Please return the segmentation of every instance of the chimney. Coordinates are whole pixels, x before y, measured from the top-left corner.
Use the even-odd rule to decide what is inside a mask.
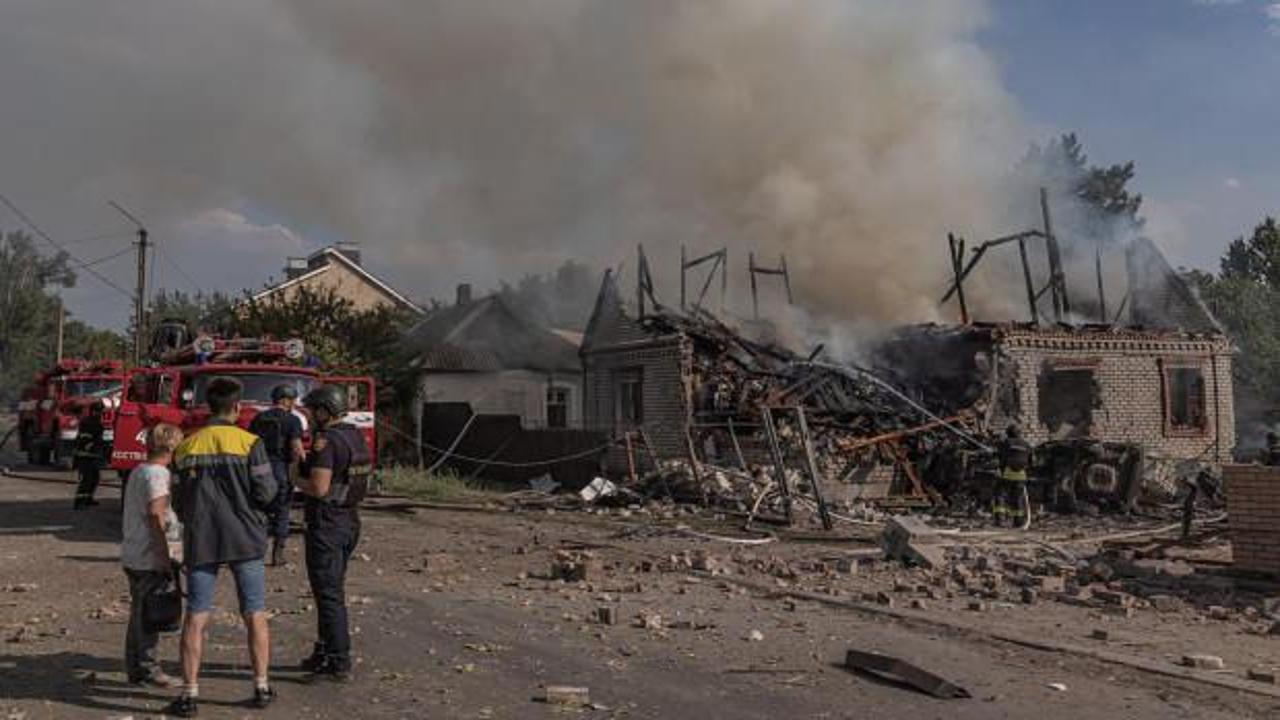
[[[357,266],[361,265],[361,253],[359,243],[347,241],[342,241],[337,244],[335,248],[338,252],[347,258]]]
[[[286,265],[284,269],[285,280],[291,280],[307,272],[308,270],[308,262],[307,258],[295,257],[289,257],[286,261]]]
[[[460,283],[457,287],[456,304],[460,306],[468,304],[472,302],[472,287],[470,283]]]

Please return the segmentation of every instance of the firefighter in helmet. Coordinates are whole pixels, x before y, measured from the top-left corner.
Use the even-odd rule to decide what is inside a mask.
[[[371,451],[358,429],[342,420],[347,408],[347,389],[336,385],[323,385],[307,394],[303,401],[313,420],[313,444],[305,468],[298,481],[298,489],[307,496],[305,509],[306,531],[305,537],[307,570],[318,617],[318,638],[311,655],[300,664],[315,679],[347,680],[351,671],[350,638],[345,600],[345,578],[348,561],[358,542],[360,533],[358,505],[366,492],[372,459]]]
[[[290,510],[292,502],[292,487],[291,478],[295,465],[303,459],[305,453],[302,440],[304,430],[301,421],[293,411],[299,393],[292,384],[281,384],[271,391],[272,407],[259,413],[247,429],[261,439],[271,464],[278,489],[277,495],[268,510],[269,533],[272,537],[270,564],[276,566],[283,564],[285,548],[290,528]]]
[[[998,445],[999,472],[993,499],[993,515],[997,526],[1003,526],[1007,523],[1013,526],[1029,527],[1030,519],[1030,505],[1027,485],[1032,449],[1023,437],[1020,427],[1012,423],[1007,429],[1004,437]]]

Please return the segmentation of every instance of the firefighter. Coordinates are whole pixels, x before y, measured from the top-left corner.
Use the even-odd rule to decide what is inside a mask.
[[[1267,433],[1266,439],[1267,441],[1267,447],[1266,451],[1267,465],[1274,467],[1280,467],[1280,435],[1273,431]]]
[[[300,664],[314,681],[324,678],[346,682],[351,671],[350,638],[345,600],[345,578],[348,561],[359,540],[360,522],[357,508],[367,489],[372,454],[358,428],[341,421],[347,406],[346,389],[333,385],[324,385],[308,393],[303,402],[314,420],[313,441],[305,473],[298,478],[298,489],[307,496],[305,509],[306,529],[305,537],[307,570],[317,612],[318,638],[311,655]]]
[[[272,539],[270,566],[283,565],[286,544],[290,528],[290,511],[292,500],[292,490],[291,477],[294,466],[304,458],[304,451],[302,441],[303,429],[301,421],[293,411],[298,393],[293,385],[283,384],[273,388],[271,395],[273,407],[258,414],[247,429],[261,439],[268,455],[279,490],[268,511],[269,529]]]
[[[74,501],[73,508],[78,510],[97,505],[98,501],[94,497],[100,481],[100,473],[104,458],[104,428],[102,418],[105,408],[101,401],[92,404],[86,417],[80,422],[73,455],[73,462],[79,478]]]
[[[999,444],[998,449],[999,473],[994,494],[993,513],[996,525],[1001,526],[1006,525],[1006,520],[1013,526],[1021,525],[1024,530],[1030,525],[1030,504],[1027,486],[1028,478],[1028,469],[1031,459],[1031,447],[1022,437],[1021,429],[1014,423],[1007,428],[1005,437]]]

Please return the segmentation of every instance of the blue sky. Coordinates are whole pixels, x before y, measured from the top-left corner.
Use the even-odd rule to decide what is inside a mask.
[[[1136,161],[1138,175],[1133,186],[1146,195],[1148,228],[1176,263],[1215,268],[1225,242],[1249,231],[1266,213],[1280,213],[1280,145],[1277,141],[1280,95],[1280,2],[1247,0],[991,0],[992,20],[979,39],[1001,68],[1008,91],[1016,97],[1029,123],[1046,136],[1063,131],[1077,131],[1094,163]]]

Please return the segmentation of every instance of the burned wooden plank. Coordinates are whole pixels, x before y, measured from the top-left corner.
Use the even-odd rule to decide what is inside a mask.
[[[941,699],[971,698],[971,694],[967,690],[913,664],[899,658],[878,653],[849,649],[846,656],[845,667],[851,671],[871,673],[876,676],[906,685],[919,691]]]

